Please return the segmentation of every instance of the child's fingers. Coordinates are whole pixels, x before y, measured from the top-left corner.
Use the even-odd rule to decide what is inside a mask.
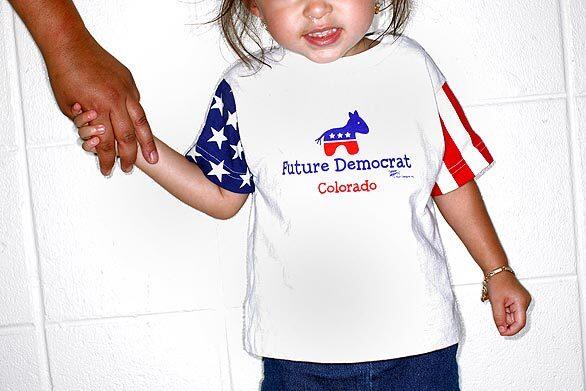
[[[508,325],[512,325],[515,321],[515,320],[514,316],[509,307],[506,307],[506,321]]]
[[[507,330],[506,318],[506,314],[504,302],[504,298],[500,297],[498,298],[494,298],[490,301],[492,309],[494,322],[502,336]]]
[[[82,111],[81,109],[81,105],[80,104],[76,102],[71,108],[71,112],[73,116],[79,115]]]
[[[74,123],[78,128],[85,125],[91,121],[97,118],[97,114],[94,110],[90,110],[82,113],[74,117],[73,122],[74,120]]]
[[[511,312],[513,316],[513,322],[509,325],[509,329],[512,335],[516,334],[519,331],[525,326],[526,322],[526,314],[519,302],[514,302],[511,306]]]
[[[91,138],[92,137],[101,135],[105,133],[105,126],[103,125],[92,125],[90,126],[84,126],[78,129],[78,133],[81,139],[83,140],[87,140]]]
[[[494,321],[502,336],[512,336],[519,332],[525,325],[526,319],[526,315],[518,301],[511,301],[515,299],[508,300],[506,297],[498,297],[491,301],[493,312]]]
[[[95,154],[97,153],[95,147],[99,142],[99,138],[98,137],[94,137],[82,143],[82,147],[85,151],[94,153]]]

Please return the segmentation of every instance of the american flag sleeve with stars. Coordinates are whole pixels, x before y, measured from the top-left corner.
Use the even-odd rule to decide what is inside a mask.
[[[460,187],[472,180],[477,179],[494,165],[494,160],[482,139],[472,128],[458,100],[451,89],[442,73],[435,65],[435,81],[438,87],[435,94],[440,124],[445,146],[442,162],[436,181],[432,189],[431,196],[437,196],[447,193]]]
[[[247,165],[239,131],[236,109],[236,102],[230,85],[223,77],[217,86],[206,115],[205,121],[195,142],[184,155],[189,161],[198,165],[209,180],[223,188],[236,193],[252,193],[255,188],[251,173]]]

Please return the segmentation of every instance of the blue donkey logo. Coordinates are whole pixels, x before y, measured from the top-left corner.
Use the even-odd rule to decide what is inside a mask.
[[[356,133],[368,134],[369,129],[364,121],[355,110],[353,113],[349,113],[349,119],[344,127],[330,129],[323,133],[319,138],[315,140],[320,145],[323,138],[324,144],[324,151],[327,156],[332,156],[335,152],[339,145],[343,145],[351,156],[355,154],[360,150],[356,138]]]

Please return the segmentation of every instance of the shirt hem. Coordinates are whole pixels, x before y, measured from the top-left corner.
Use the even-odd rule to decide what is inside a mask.
[[[460,342],[461,338],[459,333],[454,333],[451,338],[442,340],[433,344],[425,345],[420,345],[412,349],[404,350],[390,356],[387,352],[381,352],[367,356],[358,357],[354,360],[345,360],[341,362],[339,358],[324,356],[304,356],[294,355],[282,352],[275,351],[269,352],[259,348],[255,348],[251,346],[245,346],[245,351],[250,354],[259,358],[265,357],[279,359],[317,363],[343,363],[347,364],[386,360],[402,358],[431,352],[448,347]]]

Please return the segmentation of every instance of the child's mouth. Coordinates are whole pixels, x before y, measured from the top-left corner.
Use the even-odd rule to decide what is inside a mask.
[[[340,36],[342,29],[338,27],[334,27],[325,31],[306,34],[302,36],[310,43],[317,46],[324,46],[332,44],[337,41]]]

